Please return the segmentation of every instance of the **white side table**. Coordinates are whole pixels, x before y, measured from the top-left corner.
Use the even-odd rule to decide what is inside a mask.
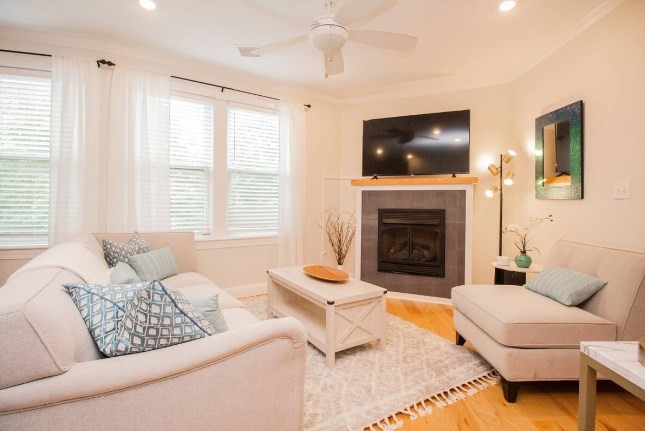
[[[495,269],[495,284],[503,284],[522,285],[526,283],[526,274],[533,273],[539,273],[544,269],[543,265],[537,264],[533,264],[528,268],[520,268],[513,261],[509,262],[509,265],[501,265],[494,261],[495,262],[490,262]]]
[[[597,372],[601,372],[606,377],[610,379],[641,399],[645,401],[645,367],[638,362],[638,342],[618,341],[594,341],[586,342],[582,341],[580,347],[579,413],[578,431],[591,431],[595,429],[596,388]]]

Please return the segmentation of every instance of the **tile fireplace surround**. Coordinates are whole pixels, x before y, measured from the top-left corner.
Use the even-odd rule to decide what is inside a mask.
[[[362,280],[381,286],[393,292],[448,298],[452,287],[471,282],[472,248],[473,187],[477,178],[465,182],[464,177],[457,177],[453,184],[443,178],[438,183],[429,178],[428,183],[419,183],[420,178],[411,178],[410,184],[405,184],[405,179],[391,183],[387,180],[355,180],[351,183],[358,188],[357,192],[356,213],[358,222],[356,240],[356,272]],[[445,278],[377,271],[378,209],[384,208],[415,209],[442,209],[446,210],[445,225]]]

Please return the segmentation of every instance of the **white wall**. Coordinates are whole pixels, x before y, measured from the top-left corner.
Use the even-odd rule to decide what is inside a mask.
[[[645,250],[645,140],[645,33],[645,1],[632,0],[626,2],[603,19],[592,26],[516,81],[513,86],[514,140],[523,146],[523,166],[515,201],[514,216],[519,221],[549,213],[553,214],[555,221],[538,229],[536,238],[543,255],[547,255],[552,243],[560,238]],[[536,200],[534,190],[534,159],[532,155],[535,118],[578,100],[584,100],[584,200]],[[613,200],[613,181],[629,180],[631,184],[631,200]]]

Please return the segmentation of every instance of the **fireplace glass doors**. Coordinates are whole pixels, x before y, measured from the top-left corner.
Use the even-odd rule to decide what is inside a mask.
[[[439,277],[443,278],[445,274],[445,210],[441,209],[378,209],[378,272],[390,272]]]

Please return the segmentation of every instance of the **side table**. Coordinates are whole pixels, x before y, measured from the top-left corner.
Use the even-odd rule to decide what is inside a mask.
[[[520,268],[512,261],[507,265],[501,265],[496,262],[490,262],[495,269],[495,284],[516,285],[524,285],[526,282],[526,273],[539,273],[544,269],[543,265],[537,264],[533,264],[528,268]]]
[[[638,342],[620,341],[594,341],[586,342],[582,341],[580,345],[580,369],[578,426],[579,431],[593,431],[595,426],[596,390],[597,372],[601,373],[639,398],[645,401],[645,367],[638,362]]]

